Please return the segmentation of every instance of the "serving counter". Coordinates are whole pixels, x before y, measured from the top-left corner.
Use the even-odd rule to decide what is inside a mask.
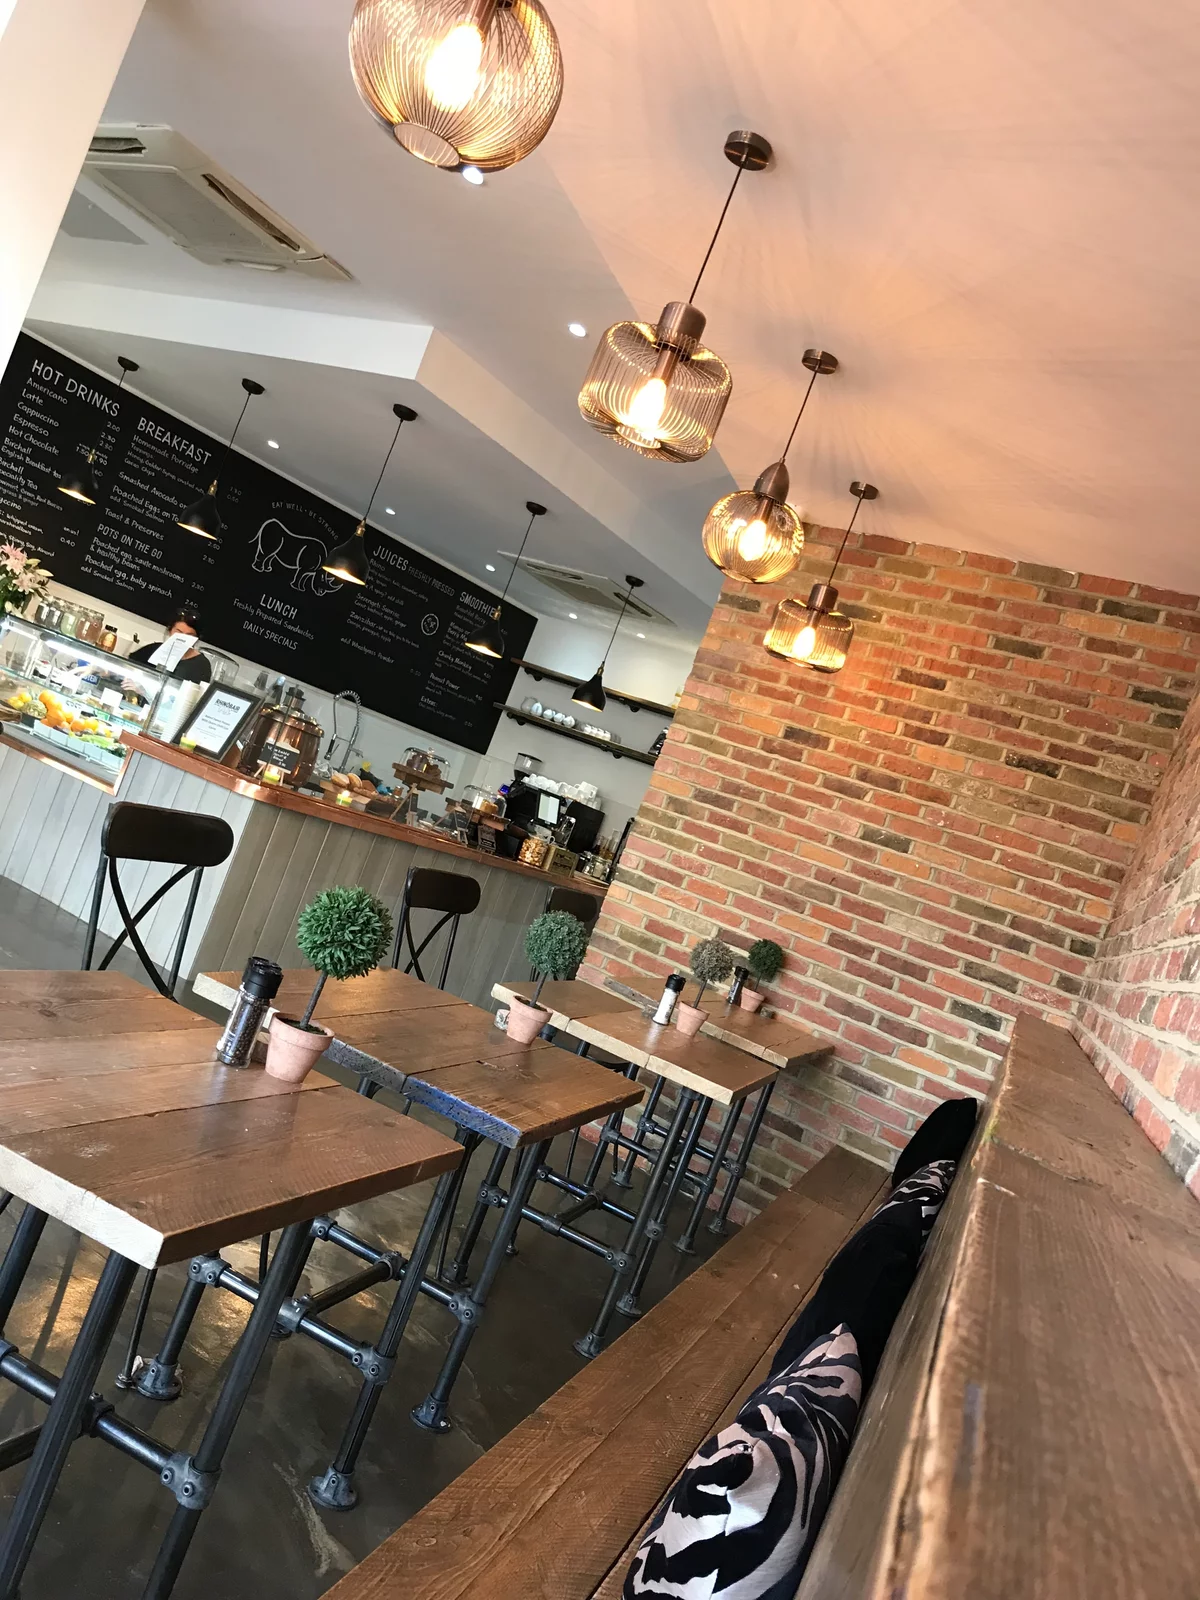
[[[304,965],[293,937],[299,913],[316,892],[336,884],[361,884],[395,909],[409,868],[423,866],[465,873],[481,884],[480,908],[460,925],[447,987],[469,1001],[487,1006],[493,981],[523,967],[523,935],[555,884],[568,884],[601,898],[605,887],[579,875],[554,875],[505,858],[487,856],[437,833],[342,808],[279,787],[251,782],[213,760],[129,733],[122,742],[132,751],[116,790],[115,799],[224,817],[236,840],[229,860],[205,873],[184,960],[183,973],[240,968],[252,953],[272,958],[289,968]],[[115,795],[54,758],[0,735],[0,873],[83,920],[89,913],[104,818]],[[154,960],[167,965],[183,912],[187,890],[181,884],[138,927]],[[122,883],[134,907],[170,874],[168,869],[132,862],[122,869]],[[115,935],[121,928],[107,895],[101,930]]]

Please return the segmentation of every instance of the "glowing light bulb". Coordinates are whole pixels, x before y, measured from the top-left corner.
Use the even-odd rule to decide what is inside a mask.
[[[810,658],[817,645],[817,634],[815,628],[809,623],[800,633],[792,650],[793,658],[800,660],[806,660]]]
[[[661,377],[650,377],[634,396],[629,406],[626,418],[627,425],[649,439],[658,436],[667,400],[667,384]]]
[[[765,520],[760,517],[744,526],[738,537],[737,546],[738,556],[748,562],[758,561],[766,553],[768,536]]]
[[[452,29],[431,52],[425,68],[425,86],[432,99],[443,111],[454,112],[463,110],[477,91],[481,77],[484,40],[479,28],[472,23],[461,23]]]

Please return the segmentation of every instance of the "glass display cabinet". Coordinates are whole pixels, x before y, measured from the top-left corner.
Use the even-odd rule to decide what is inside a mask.
[[[50,756],[114,790],[130,753],[121,742],[124,733],[149,731],[158,702],[170,680],[158,670],[120,658],[99,647],[12,614],[0,619],[0,733],[37,753]]]

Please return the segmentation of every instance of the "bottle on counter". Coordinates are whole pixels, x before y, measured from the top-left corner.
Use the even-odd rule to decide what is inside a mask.
[[[109,653],[115,652],[118,640],[117,630],[110,623],[105,622],[99,638],[99,647]]]
[[[686,980],[683,975],[673,973],[667,977],[662,996],[652,1018],[654,1024],[665,1025],[670,1021],[674,1009],[684,989]]]
[[[278,992],[283,974],[279,964],[266,958],[254,956],[247,963],[238,993],[232,1005],[226,1025],[216,1048],[216,1059],[230,1067],[244,1067],[249,1063],[254,1044],[271,1001]]]
[[[733,978],[728,992],[727,1001],[728,1005],[732,1007],[739,1004],[742,991],[750,976],[749,969],[744,966],[735,966],[733,970]]]

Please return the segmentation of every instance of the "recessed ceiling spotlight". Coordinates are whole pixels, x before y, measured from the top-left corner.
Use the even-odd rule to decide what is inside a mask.
[[[485,565],[487,572],[494,572],[497,570],[494,564],[486,563]]]
[[[274,439],[267,439],[266,442],[269,448],[278,450],[280,447],[279,442]]]
[[[482,186],[485,180],[484,174],[477,166],[471,165],[467,165],[461,168],[461,176],[469,183],[475,186]]]
[[[394,516],[396,514],[394,508],[389,507],[385,507],[385,513],[390,516]]]
[[[578,338],[584,338],[587,334],[587,329],[582,323],[575,321],[568,324],[568,332],[572,335]]]
[[[578,614],[574,612],[569,612],[568,616],[570,620],[578,620]]]

